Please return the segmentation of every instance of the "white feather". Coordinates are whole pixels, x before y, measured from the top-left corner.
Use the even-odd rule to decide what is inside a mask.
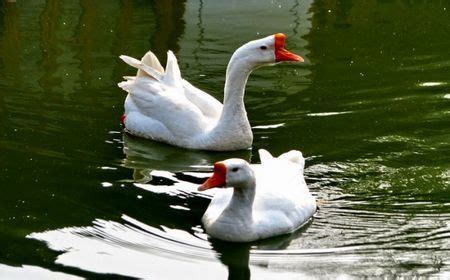
[[[202,219],[205,230],[211,236],[218,239],[234,242],[247,242],[292,232],[306,223],[313,215],[317,209],[315,198],[311,195],[304,179],[303,173],[299,171],[297,163],[292,162],[290,157],[285,156],[274,158],[265,150],[259,150],[261,156],[264,160],[259,164],[250,165],[240,159],[229,159],[222,162],[226,167],[226,183],[229,188],[217,191]],[[302,155],[297,151],[291,151],[283,155]],[[249,169],[254,172],[243,172],[239,174],[241,170]],[[232,169],[240,168],[237,172]],[[246,183],[236,183],[242,181]]]

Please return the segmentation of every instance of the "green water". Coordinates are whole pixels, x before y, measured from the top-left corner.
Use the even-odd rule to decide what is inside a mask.
[[[24,1],[0,3],[0,278],[111,278],[115,276],[157,279],[266,279],[394,277],[420,276],[445,279],[450,277],[450,8],[446,2],[408,1]],[[287,48],[305,57],[305,64],[260,68],[251,75],[247,88],[245,102],[255,138],[252,150],[229,153],[192,152],[123,135],[119,123],[125,95],[116,85],[122,78],[135,72],[117,58],[122,54],[139,57],[151,48],[164,62],[167,49],[176,52],[184,78],[221,99],[226,64],[232,52],[244,42],[278,32],[287,33]],[[322,204],[311,223],[292,235],[241,246],[210,242],[201,227],[200,219],[210,199],[192,191],[208,174],[213,161],[238,156],[258,163],[256,150],[265,148],[276,154],[298,148],[307,157],[305,175],[311,190]]]

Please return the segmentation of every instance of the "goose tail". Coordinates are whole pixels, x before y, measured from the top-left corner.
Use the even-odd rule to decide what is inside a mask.
[[[142,57],[141,62],[148,66],[152,68],[161,74],[165,73],[164,72],[164,69],[160,63],[158,59],[154,53],[150,51],[149,51]],[[136,76],[140,77],[143,76],[148,76],[148,74],[140,69],[139,68]]]
[[[167,59],[166,70],[165,74],[163,78],[164,83],[170,86],[177,87],[182,87],[182,82],[183,82],[177,60],[175,56],[172,51],[168,51],[167,54]]]
[[[301,152],[297,150],[292,150],[290,151],[282,154],[277,158],[288,162],[290,162],[300,166],[301,170],[304,170],[305,160]]]
[[[123,55],[121,55],[120,58],[121,59],[126,63],[131,66],[138,69],[138,77],[146,76],[149,77],[156,79],[157,81],[161,81],[162,80],[162,76],[163,74],[157,69],[149,65],[148,65],[142,61],[136,59],[129,56]],[[163,67],[159,65],[161,68]],[[156,57],[155,58],[157,61]]]
[[[263,164],[268,162],[274,159],[274,158],[267,150],[263,149],[259,149],[258,151],[261,163],[263,163]]]

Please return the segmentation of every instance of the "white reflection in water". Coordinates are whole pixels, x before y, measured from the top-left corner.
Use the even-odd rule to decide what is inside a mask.
[[[71,227],[31,234],[26,237],[39,240],[47,243],[50,249],[62,252],[56,260],[57,264],[74,267],[97,273],[115,274],[140,278],[167,279],[217,279],[218,275],[239,274],[239,270],[249,269],[248,264],[249,246],[244,245],[243,250],[234,250],[233,253],[238,252],[236,261],[241,265],[234,266],[231,263],[228,267],[217,261],[216,253],[211,247],[209,242],[191,235],[184,231],[171,229],[164,227],[157,229],[142,223],[128,216],[122,215],[123,223],[98,219],[93,222],[93,226],[81,227]],[[295,279],[303,273],[286,271],[280,274],[275,270],[270,270],[268,259],[262,251],[255,262],[256,266],[251,266],[251,275],[258,279],[263,276],[270,278],[275,276],[279,279]],[[247,257],[247,263],[240,264]],[[221,258],[227,258],[224,253]],[[225,264],[229,261],[225,260]]]
[[[443,85],[446,83],[440,82],[423,82],[425,83],[420,83],[419,86],[424,87],[431,87]]]
[[[69,227],[56,230],[30,234],[26,237],[46,242],[51,250],[64,252],[56,260],[57,264],[75,267],[98,273],[109,273],[144,278],[167,275],[168,279],[183,278],[187,275],[199,279],[213,279],[215,275],[226,274],[226,268],[215,261],[214,252],[209,249],[208,243],[180,231],[167,229],[164,231],[150,227],[124,215],[122,219],[128,223],[123,224],[116,222],[97,219],[93,222],[94,226],[82,227]],[[177,269],[171,269],[172,265]]]
[[[144,183],[134,183],[135,186],[144,190],[149,191],[155,193],[165,194],[173,196],[178,196],[187,194],[202,197],[211,198],[216,192],[221,190],[216,189],[212,189],[205,192],[201,192],[197,191],[199,184],[194,183],[186,181],[181,181],[175,177],[175,174],[167,171],[157,170],[148,171],[149,177],[153,178],[157,177],[164,178],[170,180],[171,184],[169,185],[166,184],[162,185],[156,185]],[[188,173],[184,173],[185,174],[190,174],[194,177],[201,178],[205,178],[209,177],[213,173],[206,173],[202,172],[194,173]]]
[[[321,116],[319,117],[326,116],[332,116],[346,114],[352,113],[352,111],[344,111],[340,112],[328,112],[312,113],[308,113],[307,116]]]
[[[286,124],[284,123],[278,123],[280,124],[266,125],[253,126],[252,129],[272,129],[280,127],[282,127]]]

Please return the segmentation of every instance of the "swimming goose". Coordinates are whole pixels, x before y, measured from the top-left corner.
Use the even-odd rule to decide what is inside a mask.
[[[244,90],[249,75],[255,68],[265,65],[286,61],[295,61],[300,62],[304,59],[284,49],[286,35],[279,33],[264,38],[246,43],[235,51],[230,60],[227,68],[223,104],[207,93],[195,87],[182,78],[176,58],[172,52],[168,51],[166,70],[162,67],[155,55],[149,51],[140,61],[131,57],[123,55],[119,57],[129,65],[138,69],[137,75],[133,77],[124,77],[126,80],[117,84],[128,93],[124,104],[125,112],[121,119],[126,131],[133,135],[158,141],[185,148],[194,149],[224,151],[245,149],[252,146],[253,136],[244,105]]]
[[[214,196],[202,218],[202,222],[206,231],[211,237],[225,241],[236,242],[248,242],[288,233],[293,232],[307,222],[313,215],[317,208],[315,199],[310,193],[303,176],[304,160],[301,152],[293,150],[283,154],[276,158],[262,148],[259,152],[262,164],[250,164],[244,160],[235,158],[225,160],[214,164],[214,173],[197,190],[203,191],[213,188],[226,188]]]

